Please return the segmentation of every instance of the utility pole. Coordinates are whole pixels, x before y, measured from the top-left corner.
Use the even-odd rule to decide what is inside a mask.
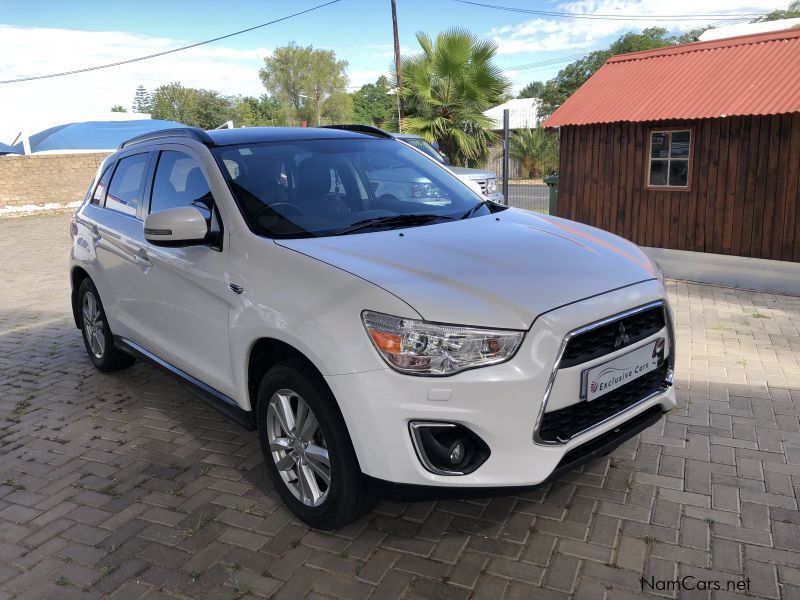
[[[403,95],[402,97],[403,89],[400,53],[400,49],[398,33],[396,6],[396,0],[391,0],[392,16],[393,26],[394,44],[395,64],[396,68],[397,90],[398,124],[398,131],[402,133],[403,127],[404,110]]]

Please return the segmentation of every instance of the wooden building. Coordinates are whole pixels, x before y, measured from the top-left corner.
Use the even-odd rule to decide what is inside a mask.
[[[800,262],[800,30],[795,29],[682,45],[612,57],[544,123],[545,127],[560,127],[560,154],[558,215],[612,231],[643,246]]]

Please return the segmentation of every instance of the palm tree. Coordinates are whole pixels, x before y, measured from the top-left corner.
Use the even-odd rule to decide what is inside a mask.
[[[456,164],[464,164],[468,161],[485,162],[491,147],[498,139],[491,129],[492,121],[481,113],[501,101],[502,95],[509,89],[509,82],[492,60],[498,47],[491,40],[479,40],[473,33],[463,29],[455,28],[438,34],[435,44],[427,34],[419,32],[416,36],[423,53],[402,58],[403,95],[408,116],[403,124],[405,132],[420,135],[430,142],[438,141],[441,149]]]
[[[540,126],[539,128],[519,130],[510,139],[510,156],[521,161],[523,169],[527,177],[541,177],[558,168],[559,155],[557,134],[543,130]]]

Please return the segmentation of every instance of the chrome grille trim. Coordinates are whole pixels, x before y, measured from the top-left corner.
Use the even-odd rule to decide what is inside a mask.
[[[547,386],[533,427],[533,442],[538,445],[555,446],[564,445],[582,436],[624,413],[630,412],[665,392],[657,391],[632,404],[625,409],[581,431],[565,442],[556,442],[542,439],[539,435],[539,430],[547,405],[553,387],[560,368],[560,364],[567,345],[572,337],[592,330],[629,316],[660,306],[664,308],[666,326],[669,343],[670,354],[667,358],[668,370],[667,381],[671,383],[673,378],[675,359],[675,344],[674,327],[670,311],[664,300],[658,300],[614,315],[575,329],[567,333],[562,341],[557,354],[557,358],[551,371]]]

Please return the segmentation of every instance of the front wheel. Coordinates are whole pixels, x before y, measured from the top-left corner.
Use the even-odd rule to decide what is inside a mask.
[[[364,487],[358,462],[345,424],[331,393],[318,374],[299,361],[290,360],[279,363],[266,374],[259,388],[257,411],[258,426],[261,445],[270,477],[284,501],[296,516],[312,527],[329,530],[344,526],[369,510],[375,499]]]

